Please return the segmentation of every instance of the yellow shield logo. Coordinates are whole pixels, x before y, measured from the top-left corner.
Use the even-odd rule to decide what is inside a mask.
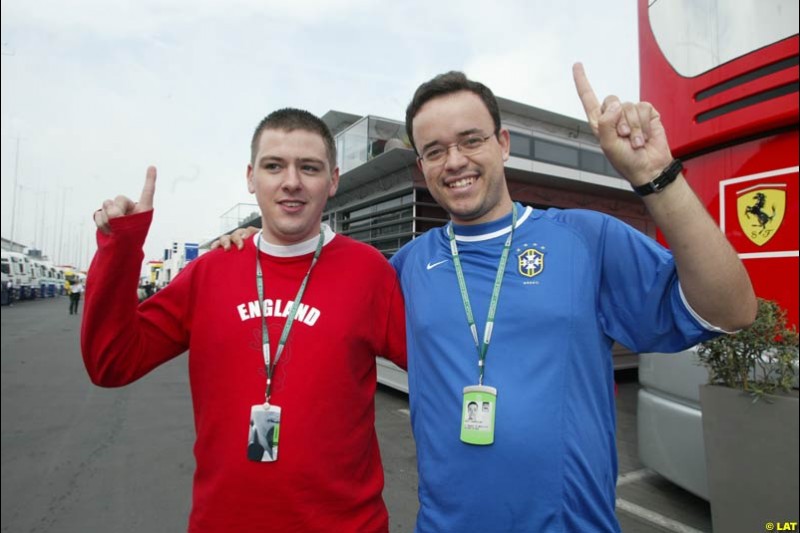
[[[520,274],[527,277],[533,277],[541,273],[544,267],[544,255],[541,251],[534,249],[526,249],[525,251],[518,255],[518,269]]]
[[[776,233],[781,226],[785,213],[786,191],[780,188],[774,188],[775,183],[770,185],[758,186],[740,191],[737,201],[737,211],[739,223],[744,233],[754,244],[761,246],[768,242]]]

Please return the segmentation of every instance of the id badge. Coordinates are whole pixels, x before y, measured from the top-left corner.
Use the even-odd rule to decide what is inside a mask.
[[[463,401],[462,418],[460,440],[466,443],[476,445],[489,445],[493,443],[494,437],[496,402],[497,391],[495,387],[475,385],[464,387],[463,392]]]
[[[251,413],[248,437],[247,455],[250,460],[258,462],[272,462],[277,460],[281,410],[278,406],[266,404],[259,404],[251,406]]]

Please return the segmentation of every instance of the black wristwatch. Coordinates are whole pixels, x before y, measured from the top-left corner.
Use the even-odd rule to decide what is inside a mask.
[[[679,159],[676,158],[655,178],[649,183],[639,186],[633,187],[634,191],[640,196],[645,196],[653,193],[657,193],[661,191],[674,181],[683,168],[682,163]]]

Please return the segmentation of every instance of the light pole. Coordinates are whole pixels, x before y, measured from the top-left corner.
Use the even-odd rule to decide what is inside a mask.
[[[12,210],[11,229],[10,238],[13,248],[15,233],[15,224],[16,212],[18,180],[18,170],[19,150],[20,138],[15,136],[16,144],[15,156],[14,175],[14,183],[12,201]]]
[[[76,262],[76,267],[80,270],[82,266],[84,258],[83,256],[84,244],[85,239],[84,236],[84,229],[85,221],[81,220],[80,227],[78,235],[78,258]]]
[[[31,191],[35,193],[36,197],[36,204],[34,214],[33,239],[33,248],[38,250],[41,254],[44,248],[44,229],[46,206],[46,191],[35,189],[31,187]]]
[[[19,149],[20,139],[19,137],[13,137],[16,141],[14,176],[14,186],[12,200],[12,214],[10,238],[12,249],[15,243],[14,237],[17,194],[18,170]],[[9,42],[2,42],[2,55],[7,56],[15,56],[15,50],[9,47]]]
[[[61,217],[60,232],[59,245],[59,262],[62,264],[66,264],[64,257],[64,217],[69,195],[72,190],[72,186],[64,188],[62,208]]]
[[[56,254],[58,250],[58,221],[57,217],[59,204],[58,203],[58,192],[55,193],[53,200],[53,222],[52,245],[52,249],[48,255],[53,263],[56,264]]]

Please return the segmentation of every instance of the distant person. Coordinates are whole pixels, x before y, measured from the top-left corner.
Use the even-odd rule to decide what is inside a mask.
[[[150,297],[154,293],[152,284],[148,282],[143,282],[140,286],[138,290],[138,297],[140,302]]]
[[[381,355],[406,368],[403,300],[394,269],[376,249],[334,232],[320,221],[327,199],[335,194],[339,181],[334,140],[326,124],[305,110],[281,109],[264,118],[253,133],[246,185],[259,204],[263,230],[235,257],[213,251],[194,260],[164,288],[137,306],[136,295],[145,239],[152,219],[156,169],[150,166],[138,204],[122,196],[106,201],[95,215],[98,247],[89,272],[93,289],[87,294],[81,339],[84,362],[93,383],[108,387],[125,386],[187,350],[196,431],[194,488],[189,530],[208,532],[388,532],[388,515],[382,496],[384,479],[375,429],[376,356]],[[259,457],[252,428],[264,430],[258,444],[265,450]]]
[[[9,278],[7,282],[8,303],[9,307],[12,306],[14,302],[17,298],[17,291],[14,280]]]
[[[79,305],[81,297],[82,292],[84,291],[84,287],[82,282],[78,277],[72,282],[70,283],[69,290],[69,297],[70,301],[69,308],[69,314],[71,315],[79,313]]]

